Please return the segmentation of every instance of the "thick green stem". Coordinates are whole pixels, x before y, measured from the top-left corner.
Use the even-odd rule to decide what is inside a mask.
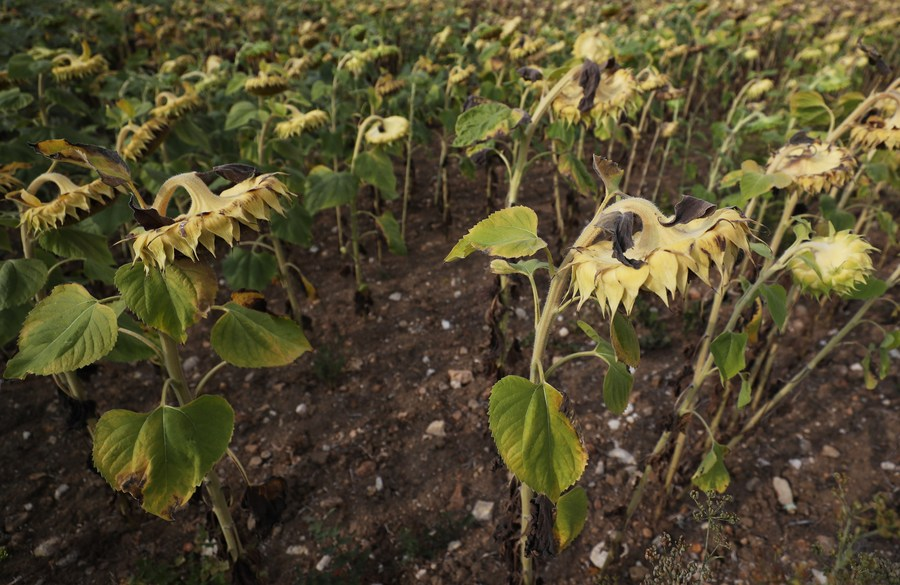
[[[297,323],[301,322],[302,313],[297,294],[295,289],[294,282],[290,275],[284,247],[278,238],[272,236],[271,240],[278,267],[279,275],[285,290],[290,305],[293,318]]]
[[[351,251],[354,267],[354,273],[357,291],[363,291],[366,285],[362,276],[362,271],[359,250],[359,223],[357,205],[357,194],[355,194],[349,203],[351,235]],[[361,149],[364,136],[366,130],[371,124],[382,120],[381,116],[371,115],[364,120],[359,126],[352,156],[350,172],[354,174],[356,160]]]
[[[220,525],[232,561],[237,561],[243,551],[238,532],[233,520],[227,500],[224,495],[218,477],[213,469],[206,476],[204,481],[214,513]],[[178,402],[182,406],[192,401],[194,397],[186,380],[176,342],[167,334],[160,331],[159,335],[164,365],[172,382],[171,386]]]

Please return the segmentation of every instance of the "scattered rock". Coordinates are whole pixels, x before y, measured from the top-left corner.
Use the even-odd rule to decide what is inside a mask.
[[[837,449],[829,445],[825,445],[822,449],[822,456],[835,459],[840,458],[841,454]]]
[[[897,469],[897,465],[895,463],[887,461],[883,461],[880,465],[881,469],[885,471],[894,471]]]
[[[452,369],[448,371],[450,387],[454,389],[458,389],[470,383],[474,380],[473,374],[471,370],[456,370]]]
[[[323,572],[327,569],[331,562],[332,558],[330,555],[325,555],[316,563],[316,571]]]
[[[529,317],[528,312],[524,309],[520,307],[518,307],[514,310],[515,314],[518,319],[527,320]]]
[[[71,487],[64,483],[59,485],[54,492],[54,499],[58,501],[68,492]]]
[[[450,511],[457,511],[461,510],[465,507],[465,503],[462,483],[457,479],[453,492],[448,500],[447,509]]]
[[[607,421],[608,426],[611,430],[615,431],[619,429],[621,425],[621,421],[618,419],[609,419],[611,420]]]
[[[436,420],[431,422],[428,426],[426,430],[426,434],[430,436],[437,437],[446,437],[446,429],[445,431],[446,422],[443,420]]]
[[[32,433],[29,431],[23,431],[22,434],[22,438],[27,441],[31,437]]]
[[[395,302],[399,302],[402,298],[402,293],[398,292],[394,292],[388,296],[388,299]]]
[[[565,327],[561,327],[558,332],[558,334],[561,338],[565,338],[566,337],[570,334],[569,329]]]
[[[262,463],[263,461],[261,457],[257,455],[252,457],[249,462],[249,466],[252,467],[259,467]]]
[[[199,356],[189,356],[183,361],[182,366],[185,373],[188,373],[197,368],[200,362]]]
[[[34,556],[44,558],[53,556],[58,550],[62,541],[58,536],[53,536],[43,541],[36,546],[33,552]]]
[[[609,551],[605,550],[606,548],[605,542],[600,542],[592,548],[590,555],[590,562],[596,567],[602,569],[605,565],[609,557]]]
[[[636,460],[634,456],[629,452],[617,446],[606,454],[610,457],[619,461],[626,465],[636,465]]]
[[[304,545],[292,545],[286,549],[286,554],[290,556],[304,556],[309,554],[309,549]]]
[[[302,417],[306,417],[309,412],[309,406],[305,403],[300,403],[295,409],[296,414]]]
[[[381,476],[376,476],[375,481],[374,487],[376,492],[380,492],[384,489],[384,485],[383,480]]]
[[[331,496],[323,499],[319,502],[319,506],[324,509],[334,509],[340,507],[344,503],[343,499],[339,496]]]
[[[442,329],[446,331],[451,329],[452,325],[449,320],[443,319],[441,321],[441,325]]]
[[[447,553],[451,553],[459,549],[462,545],[461,541],[458,540],[454,540],[449,543],[447,547]]]
[[[777,476],[774,476],[772,482],[779,504],[781,504],[788,513],[795,513],[797,508],[794,502],[792,490],[790,485],[787,480]]]
[[[472,510],[472,515],[475,520],[481,522],[490,522],[492,518],[492,514],[494,506],[493,502],[477,500]]]
[[[790,459],[789,459],[788,463],[793,469],[798,470],[802,467],[802,460],[794,458]]]

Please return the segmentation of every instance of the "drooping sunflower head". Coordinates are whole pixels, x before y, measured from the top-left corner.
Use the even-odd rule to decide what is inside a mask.
[[[595,62],[605,62],[613,56],[614,45],[611,39],[596,28],[592,28],[581,33],[576,39],[573,48],[573,55],[579,59],[588,59]]]
[[[150,116],[161,119],[174,121],[181,118],[189,112],[198,108],[202,105],[203,101],[199,94],[195,91],[192,85],[184,83],[184,93],[178,97],[172,92],[160,92],[155,99],[155,106],[150,112]]]
[[[185,54],[187,55],[181,55],[176,58],[165,61],[160,67],[159,72],[162,74],[169,74],[182,75],[197,62],[194,56]]]
[[[291,117],[287,120],[277,123],[275,130],[276,136],[283,139],[301,135],[305,131],[314,130],[324,125],[328,120],[328,115],[325,111],[317,109],[305,113],[300,111],[292,105],[287,104],[287,108],[291,113]]]
[[[851,177],[856,166],[857,162],[848,150],[807,136],[803,133],[798,133],[783,147],[770,157],[766,169],[767,174],[785,173],[793,182],[807,193],[812,194],[844,185]]]
[[[475,64],[470,64],[464,67],[457,65],[452,68],[449,74],[448,81],[448,86],[451,87],[461,84],[468,80],[471,75],[475,72]]]
[[[287,60],[285,64],[286,75],[290,78],[295,79],[300,78],[308,71],[316,65],[317,58],[311,53],[307,53],[299,57],[294,57]]]
[[[833,233],[828,236],[814,237],[798,245],[794,256],[789,263],[789,267],[795,280],[806,290],[817,296],[827,295],[833,292],[841,296],[849,295],[859,283],[864,283],[873,270],[873,264],[869,254],[876,249],[859,236],[847,230]]]
[[[670,80],[668,76],[659,72],[655,67],[647,67],[639,72],[635,77],[638,88],[643,92],[660,90],[670,85]]]
[[[405,86],[406,84],[405,80],[394,78],[394,76],[389,73],[385,73],[377,79],[374,87],[376,95],[383,97],[394,94]]]
[[[604,73],[595,95],[594,105],[590,112],[591,116],[598,125],[607,117],[617,117],[622,113],[636,106],[639,95],[637,91],[637,83],[631,71],[627,69],[619,69],[613,72]]]
[[[152,118],[140,126],[132,124],[127,125],[120,131],[117,143],[117,149],[126,160],[139,161],[157,149],[169,133],[171,127],[167,119]]]
[[[269,72],[265,63],[261,63],[259,72],[256,76],[249,78],[245,81],[244,90],[253,95],[265,97],[279,94],[287,90],[289,86],[288,80],[278,72]]]
[[[405,137],[409,130],[409,123],[406,118],[399,116],[392,116],[378,120],[372,124],[366,132],[365,137],[367,143],[374,145],[390,144]]]
[[[25,185],[14,175],[17,171],[29,168],[32,166],[26,163],[14,162],[0,166],[0,194],[4,194],[14,189],[22,188]]]
[[[421,71],[430,75],[434,74],[441,70],[440,66],[434,63],[431,59],[424,55],[421,55],[413,66],[413,71]]]
[[[51,71],[57,82],[63,83],[88,77],[94,77],[108,70],[108,63],[102,55],[92,55],[90,47],[86,41],[82,41],[82,52],[80,56],[69,52],[62,53],[52,59],[53,66]]]
[[[894,102],[894,113],[886,116],[883,112],[869,114],[864,121],[853,126],[851,130],[851,140],[853,145],[869,150],[882,146],[889,150],[894,150],[900,143],[900,108]]]
[[[738,210],[729,208],[718,209],[708,202],[686,196],[676,207],[674,216],[666,216],[650,201],[634,197],[625,198],[607,208],[600,216],[599,224],[609,237],[573,252],[572,279],[574,294],[581,307],[591,297],[596,298],[604,312],[614,312],[621,303],[626,313],[630,312],[641,288],[657,294],[668,306],[670,296],[686,290],[690,272],[709,283],[709,268],[713,266],[722,271],[734,264],[739,250],[748,251],[748,221]]]
[[[30,233],[35,234],[61,226],[69,220],[77,221],[109,203],[116,195],[116,190],[98,179],[80,187],[67,177],[58,173],[44,173],[36,178],[27,188],[7,194],[6,198],[16,201],[22,205],[20,224],[26,226]],[[40,199],[36,194],[45,184],[53,184],[58,190],[58,194],[47,202]]]
[[[188,173],[170,178],[162,186],[149,210],[136,210],[136,218],[151,218],[143,222],[144,230],[130,237],[136,260],[142,260],[146,267],[155,266],[161,269],[174,260],[176,250],[191,259],[196,259],[200,244],[215,255],[215,238],[220,238],[230,246],[239,238],[242,225],[258,231],[258,221],[269,219],[272,210],[283,215],[281,200],[295,197],[274,173],[253,176],[254,170],[237,164],[239,178],[246,177],[230,188],[217,195],[212,192],[198,173]],[[171,198],[178,189],[184,189],[190,195],[191,205],[187,212],[174,218],[165,217],[165,212]],[[227,165],[213,170],[224,176],[234,176],[223,169],[235,166]]]
[[[512,43],[509,48],[509,56],[514,60],[522,60],[535,54],[543,48],[546,44],[546,40],[542,37],[533,38],[527,35],[519,35]]]
[[[748,100],[756,100],[774,88],[774,84],[771,79],[765,78],[761,78],[753,81],[748,85],[745,94]]]

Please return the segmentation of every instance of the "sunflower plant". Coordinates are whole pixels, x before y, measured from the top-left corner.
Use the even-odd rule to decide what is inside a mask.
[[[267,312],[263,296],[241,294],[221,303],[216,275],[209,257],[240,239],[242,229],[256,230],[294,196],[274,173],[262,174],[245,165],[222,165],[209,172],[179,174],[165,181],[150,205],[143,204],[124,161],[116,152],[94,146],[55,140],[36,144],[35,149],[58,162],[90,167],[101,179],[80,188],[62,174],[46,173],[13,196],[23,210],[20,221],[23,235],[58,230],[61,222],[82,217],[116,196],[130,195],[136,227],[123,241],[132,256],[115,270],[112,280],[118,293],[100,298],[82,283],[64,279],[48,292],[42,290],[49,271],[23,239],[24,258],[0,263],[0,283],[6,304],[31,304],[18,335],[18,351],[7,363],[3,377],[21,380],[29,375],[50,376],[61,382],[77,379],[76,370],[105,359],[133,362],[149,361],[163,370],[158,406],[146,413],[113,408],[86,422],[93,441],[92,463],[113,489],[132,495],[146,512],[170,521],[201,485],[205,486],[213,512],[219,521],[231,560],[241,560],[244,549],[214,466],[227,454],[252,489],[246,472],[228,447],[234,428],[234,412],[226,397],[208,392],[211,379],[226,366],[253,368],[285,366],[312,349],[301,328],[290,319]],[[209,344],[221,360],[192,385],[185,376],[179,347],[188,341],[190,329],[213,312],[220,315],[210,329]],[[61,192],[53,202],[42,204],[33,193],[41,183],[54,183]],[[188,210],[170,216],[170,201],[183,191],[191,198]],[[84,384],[59,384],[74,400],[88,400]],[[234,184],[217,194],[207,185],[216,181]]]
[[[749,250],[749,224],[738,211],[686,197],[671,216],[665,215],[650,201],[628,196],[618,189],[624,174],[613,163],[596,156],[593,163],[606,188],[606,195],[586,228],[582,231],[563,260],[557,266],[544,241],[537,234],[537,214],[525,206],[513,206],[496,212],[474,226],[450,252],[444,261],[458,260],[480,250],[495,258],[490,265],[495,274],[524,276],[531,286],[534,300],[534,342],[528,377],[506,375],[492,387],[489,403],[489,425],[497,449],[505,464],[520,482],[520,537],[518,542],[523,582],[535,583],[533,557],[540,553],[534,543],[554,541],[551,550],[561,550],[571,543],[583,528],[589,507],[586,492],[575,485],[587,466],[587,455],[569,413],[575,392],[561,392],[548,382],[563,365],[577,358],[598,358],[608,366],[603,385],[603,398],[607,408],[620,414],[627,407],[641,353],[637,336],[627,316],[641,291],[653,292],[667,303],[678,293],[684,293],[691,274],[708,281],[711,268],[728,272],[740,252]],[[552,324],[566,307],[595,300],[609,319],[609,340],[584,321],[578,324],[595,346],[545,364],[545,354]],[[534,276],[544,270],[551,276],[549,290],[542,303]]]

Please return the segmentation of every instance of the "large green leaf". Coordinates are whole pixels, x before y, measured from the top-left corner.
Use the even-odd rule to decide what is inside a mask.
[[[115,283],[127,305],[145,324],[164,332],[183,344],[187,337],[187,328],[196,322],[199,317],[199,300],[198,291],[188,273],[180,268],[177,263],[168,265],[164,272],[152,266],[145,269],[144,263],[138,262],[132,265],[124,265],[116,272]]]
[[[40,375],[50,375],[74,370],[92,363],[101,358],[113,349],[118,335],[115,312],[110,308],[100,304],[83,286],[76,284],[65,284],[55,288],[50,295],[37,304],[27,317],[19,337],[19,353],[10,360],[3,376],[10,378],[23,378],[29,373]]]
[[[384,211],[380,216],[376,217],[376,224],[384,237],[390,251],[396,255],[406,255],[408,251],[402,236],[401,227],[394,216],[390,211]]]
[[[491,102],[476,106],[465,111],[457,118],[455,127],[456,137],[453,143],[453,147],[463,147],[509,134],[522,120],[527,115],[523,110],[513,109],[501,103]]]
[[[474,225],[445,258],[445,262],[463,258],[477,250],[484,251],[493,256],[512,258],[529,256],[548,245],[537,234],[537,215],[529,207],[516,206],[498,211]]]
[[[22,305],[0,309],[0,349],[9,342],[17,338],[27,315],[33,306],[29,302]]]
[[[34,98],[31,94],[22,92],[17,86],[12,88],[0,91],[0,113],[10,114],[24,108],[33,102]]]
[[[232,290],[249,289],[263,291],[278,273],[277,261],[274,255],[266,252],[257,252],[241,247],[234,247],[225,258],[222,263],[222,271],[228,285]]]
[[[634,367],[638,367],[640,360],[640,347],[637,334],[633,326],[628,318],[616,310],[610,323],[610,337],[617,359],[629,366]]]
[[[492,389],[489,404],[489,420],[490,428],[499,452],[508,468],[522,481],[538,492],[557,502],[563,490],[574,484],[583,473],[587,460],[587,455],[572,424],[561,411],[563,395],[547,384],[535,384],[524,378],[516,376],[506,376],[495,384]]]
[[[306,208],[297,202],[293,202],[290,206],[285,209],[285,216],[274,214],[270,219],[270,227],[272,234],[283,241],[300,246],[307,247],[312,244],[312,216]]]
[[[358,154],[354,167],[354,173],[361,182],[372,185],[380,190],[383,197],[388,200],[397,199],[396,182],[393,166],[389,157],[383,151],[365,151]]]
[[[730,379],[745,368],[745,350],[748,338],[746,333],[723,332],[711,343],[710,350],[723,382]]]
[[[596,194],[598,188],[597,184],[585,165],[574,153],[564,153],[559,156],[557,167],[558,172],[570,181],[581,195],[592,196]]]
[[[305,205],[309,213],[313,215],[319,211],[350,203],[356,197],[359,184],[355,176],[347,172],[335,172],[328,168],[320,165],[313,168],[308,175]]]
[[[260,113],[257,105],[248,101],[239,101],[232,106],[227,115],[225,125],[225,130],[228,131],[240,128],[250,123],[251,121],[260,119]]]
[[[604,403],[610,411],[616,414],[622,414],[627,407],[633,385],[633,376],[626,365],[621,362],[616,361],[612,361],[604,378],[603,385],[603,395]]]
[[[721,493],[726,490],[730,482],[730,475],[724,463],[726,451],[726,447],[713,440],[712,448],[708,451],[692,478],[692,483],[705,492],[714,491]]]
[[[153,356],[155,352],[147,345],[140,340],[130,335],[121,333],[121,329],[125,329],[134,333],[144,335],[139,323],[124,311],[124,301],[121,300],[111,304],[111,306],[117,303],[121,303],[122,312],[119,312],[117,323],[120,332],[115,346],[111,352],[104,357],[109,361],[125,363],[139,361],[147,359]]]
[[[110,265],[114,263],[109,244],[104,236],[87,232],[72,226],[68,226],[43,232],[38,238],[37,242],[40,247],[62,258],[83,258],[87,260],[92,260],[103,265]]]
[[[577,486],[561,496],[557,504],[557,508],[553,531],[560,551],[566,548],[581,532],[586,522],[588,510],[588,499],[584,490]]]
[[[274,316],[247,308],[230,301],[224,306],[227,312],[216,322],[211,331],[211,343],[213,348],[222,359],[235,366],[255,368],[283,366],[291,363],[304,353],[312,349],[302,330],[298,324],[287,318]]]
[[[103,477],[115,490],[129,493],[140,501],[145,511],[171,521],[174,512],[186,504],[205,476],[225,453],[234,428],[234,412],[226,400],[220,396],[204,395],[182,407],[161,406],[149,413],[138,413],[125,410],[112,410],[103,414],[97,423],[94,434],[93,462]]]
[[[0,262],[0,310],[22,305],[34,296],[46,282],[48,274],[47,268],[41,260],[21,258]]]

